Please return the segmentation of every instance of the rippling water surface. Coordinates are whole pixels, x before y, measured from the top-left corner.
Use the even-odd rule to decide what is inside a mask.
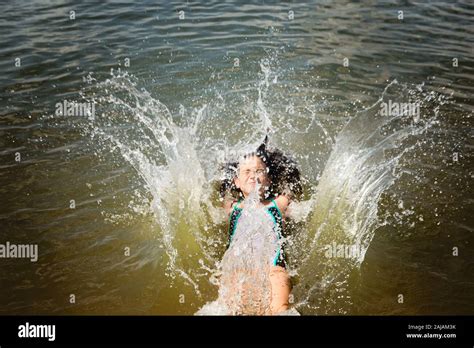
[[[22,314],[192,314],[218,296],[215,278],[226,247],[227,227],[215,188],[219,164],[236,152],[257,147],[269,129],[270,143],[296,159],[306,183],[303,200],[292,206],[288,252],[293,285],[292,302],[300,314],[472,314],[474,301],[472,154],[472,130],[474,75],[474,4],[466,1],[384,1],[361,4],[350,1],[281,2],[155,2],[128,3],[109,1],[96,4],[67,1],[1,2],[0,82],[0,243],[39,244],[39,260],[34,263],[26,259],[0,258],[0,313]],[[94,117],[57,115],[57,104],[66,102],[95,103]],[[413,103],[419,106],[419,115],[381,113],[384,103]],[[339,257],[337,246],[353,246],[354,255]]]

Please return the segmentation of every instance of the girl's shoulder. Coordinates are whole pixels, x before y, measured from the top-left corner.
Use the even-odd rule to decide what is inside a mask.
[[[224,208],[227,216],[229,216],[234,209],[235,208],[239,208],[240,204],[241,204],[240,200],[235,200],[229,199],[224,202]]]
[[[274,200],[278,208],[282,214],[284,216],[288,206],[290,202],[290,199],[285,195],[278,195]]]

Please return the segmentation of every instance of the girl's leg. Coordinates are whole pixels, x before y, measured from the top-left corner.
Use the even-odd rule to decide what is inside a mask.
[[[284,268],[279,266],[272,266],[269,274],[272,292],[271,297],[271,314],[273,315],[283,311],[287,310],[289,305],[289,296],[291,289],[291,284],[290,279],[288,274]]]

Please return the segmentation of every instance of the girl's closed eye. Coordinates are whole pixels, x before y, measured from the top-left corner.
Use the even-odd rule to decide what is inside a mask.
[[[243,174],[248,177],[253,171],[257,176],[262,176],[267,173],[267,170],[265,169],[258,169],[254,171],[250,169],[246,169],[248,170],[243,171]]]

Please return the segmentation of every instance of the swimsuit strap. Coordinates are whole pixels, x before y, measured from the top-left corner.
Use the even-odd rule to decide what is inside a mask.
[[[235,205],[230,215],[229,220],[229,232],[228,230],[229,235],[229,239],[228,246],[229,246],[231,242],[237,226],[237,223],[239,219],[242,212],[242,209]]]
[[[237,207],[239,210],[238,206],[242,200],[242,198],[240,198],[236,201],[235,199],[233,202],[233,209],[235,209]]]
[[[276,199],[272,199],[273,204],[281,218],[283,218],[283,216],[275,200]]]
[[[276,234],[277,239],[279,240],[283,238],[283,217],[279,208],[275,200],[276,199],[271,199],[273,204],[268,207],[267,210],[270,215],[273,219],[274,225],[273,229]],[[280,266],[285,268],[284,252],[282,244],[279,244],[275,257],[272,264],[275,266]]]

